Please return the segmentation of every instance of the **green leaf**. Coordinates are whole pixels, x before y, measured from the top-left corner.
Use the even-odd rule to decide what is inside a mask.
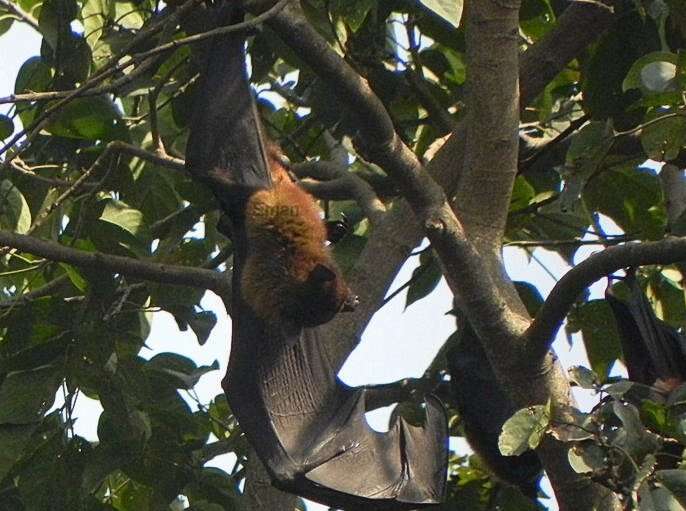
[[[654,307],[658,317],[675,327],[682,327],[686,326],[686,306],[684,292],[679,282],[681,279],[681,275],[673,271],[671,273],[676,280],[668,277],[669,271],[664,268],[661,272],[655,271],[649,273],[649,285],[647,289],[647,295]]]
[[[23,63],[18,72],[16,77],[14,90],[15,94],[31,92],[43,92],[49,90],[51,85],[53,72],[51,67],[46,64],[42,61],[41,57],[36,56],[30,58]]]
[[[107,0],[86,0],[83,4],[80,14],[81,21],[84,27],[84,34],[91,49],[95,50],[96,44],[104,34],[103,28],[107,19],[109,9]]]
[[[59,51],[56,58],[60,59],[63,63],[60,68],[63,77],[73,82],[82,82],[86,80],[90,73],[92,57],[91,50],[85,39],[78,35],[72,33],[64,37],[59,47]]]
[[[4,424],[0,426],[0,480],[3,480],[11,469],[24,453],[26,445],[38,424],[24,424],[20,425]]]
[[[585,204],[590,210],[599,212],[611,218],[623,231],[645,239],[661,239],[664,235],[666,224],[666,214],[659,180],[654,171],[647,168],[636,168],[632,165],[619,169],[606,170],[600,173],[584,188],[583,197]]]
[[[143,10],[141,4],[127,1],[116,1],[114,4],[113,18],[124,28],[130,30],[138,30],[144,25]]]
[[[639,511],[685,511],[685,509],[677,499],[667,489],[659,487],[651,488],[645,481],[641,486],[641,490],[639,493]]]
[[[514,284],[518,294],[525,306],[527,311],[532,317],[535,316],[538,310],[543,303],[543,298],[538,289],[533,284],[522,281],[515,281]]]
[[[72,266],[65,263],[58,263],[61,268],[64,269],[68,277],[74,286],[80,291],[84,292],[88,285],[87,281],[79,272],[76,268]]]
[[[599,41],[591,53],[590,59],[584,59],[582,82],[583,103],[584,109],[593,119],[604,119],[610,117],[618,119],[626,117],[626,109],[637,97],[639,93],[631,91],[623,92],[622,84],[631,67],[637,59],[645,53],[645,48],[650,47],[651,41],[645,22],[638,14],[634,13],[624,17],[620,23],[600,37]]]
[[[458,27],[462,15],[463,5],[463,0],[419,0],[420,4],[436,14],[453,26]]]
[[[514,456],[519,455],[526,451],[537,447],[544,435],[549,424],[551,415],[550,404],[546,405],[537,405],[522,409],[518,411],[510,418],[505,422],[498,440],[498,445],[501,453],[505,456]]]
[[[639,413],[635,406],[617,401],[612,404],[612,409],[615,414],[622,422],[626,434],[620,437],[616,440],[630,455],[638,455],[651,452],[655,452],[661,447],[661,443],[656,435],[648,431],[641,421]]]
[[[438,285],[442,276],[442,272],[439,264],[435,257],[430,253],[424,252],[420,258],[421,265],[414,270],[412,276],[406,299],[405,309],[413,303],[429,295]]]
[[[47,131],[54,135],[70,138],[93,140],[110,139],[114,134],[115,122],[120,116],[119,112],[110,99],[99,96],[100,97],[78,98],[64,106],[48,126]]]
[[[573,366],[568,369],[568,373],[571,381],[575,383],[580,387],[586,389],[595,389],[598,384],[598,380],[596,374],[592,371],[582,366]]]
[[[120,509],[123,511],[131,511],[149,509],[156,509],[152,487],[137,483],[130,478],[116,493],[112,498],[112,503],[116,509]]]
[[[45,366],[33,370],[12,372],[8,374],[0,387],[0,424],[26,424],[35,422],[41,419],[43,415],[52,405],[57,390],[62,380],[61,373],[56,366]]]
[[[669,490],[676,500],[682,505],[686,505],[686,471],[682,469],[672,469],[670,470],[658,470],[655,475],[657,480],[668,490]]]
[[[207,341],[212,330],[218,321],[215,313],[211,311],[200,311],[195,313],[192,317],[187,320],[190,327],[196,335],[198,342],[202,346]]]
[[[138,210],[130,207],[123,202],[116,200],[106,200],[105,206],[99,219],[117,226],[134,236],[136,236],[143,230],[144,226],[143,214]]]
[[[13,15],[5,13],[0,9],[0,36],[1,36],[10,30],[15,19]]]
[[[647,116],[646,121],[664,118],[648,125],[642,129],[640,137],[642,146],[645,151],[648,158],[658,161],[669,161],[675,159],[678,155],[681,149],[686,143],[686,117],[682,115],[671,117],[656,115],[651,116]]]
[[[5,115],[0,115],[0,141],[10,137],[14,132],[14,125],[13,120],[9,117]]]
[[[358,257],[364,248],[367,240],[365,236],[354,235],[346,235],[342,240],[334,245],[333,250],[336,261],[343,272],[345,273],[352,269]]]
[[[195,363],[190,359],[174,353],[160,353],[148,361],[147,367],[173,377],[177,382],[178,388],[192,389],[195,385],[204,374],[219,369],[219,365],[216,360],[209,366],[203,366],[197,367]]]
[[[594,443],[590,442],[583,442],[572,447],[568,452],[568,460],[573,470],[577,473],[590,473],[604,469],[606,464],[606,453],[598,446]]]
[[[589,165],[596,163],[599,159],[604,157],[612,142],[611,132],[608,128],[607,123],[594,121],[589,123],[573,135],[571,143],[566,155],[566,164],[577,169],[577,174],[580,169],[591,167],[590,171],[595,170],[596,165]]]
[[[91,452],[84,470],[81,486],[82,490],[87,493],[95,492],[107,476],[119,468],[135,461],[131,455],[122,450],[114,449],[108,445],[101,443]]]
[[[533,186],[528,182],[524,176],[517,176],[512,193],[510,205],[510,211],[519,211],[529,206],[536,196],[536,192]]]
[[[38,21],[41,34],[45,40],[53,50],[57,50],[64,37],[71,35],[70,23],[76,16],[78,9],[75,1],[71,0],[44,0]]]
[[[550,434],[555,438],[563,442],[578,442],[593,439],[597,433],[599,428],[596,418],[591,414],[582,412],[573,406],[563,406],[558,404],[556,408],[557,414],[561,416],[561,420],[555,420],[551,422],[550,429]]]
[[[26,233],[31,225],[31,213],[28,204],[20,191],[13,183],[8,180],[4,180],[0,182],[0,228],[22,234]]]
[[[333,13],[343,18],[353,32],[357,32],[364,22],[371,8],[375,6],[378,0],[334,0],[331,4],[330,8]]]
[[[668,408],[662,404],[646,400],[641,402],[640,406],[641,416],[651,429],[663,433],[671,433],[672,425]]]
[[[658,93],[666,91],[673,84],[676,73],[677,54],[668,52],[653,52],[640,58],[634,62],[622,84],[622,90],[625,91],[636,88],[641,90],[645,93]]]

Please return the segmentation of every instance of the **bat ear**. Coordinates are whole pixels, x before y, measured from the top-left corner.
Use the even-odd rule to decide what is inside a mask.
[[[336,274],[333,269],[329,267],[322,264],[317,264],[311,272],[309,276],[309,280],[317,282],[328,282],[332,281],[336,278]]]

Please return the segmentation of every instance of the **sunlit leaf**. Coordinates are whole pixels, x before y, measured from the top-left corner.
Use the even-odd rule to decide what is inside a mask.
[[[649,93],[660,92],[664,92],[674,80],[676,73],[676,69],[677,55],[669,52],[654,52],[637,59],[632,66],[623,82],[622,87],[624,91],[634,88],[639,88]]]
[[[30,209],[24,197],[17,187],[7,180],[0,181],[0,228],[17,232],[21,234],[26,233],[31,225],[31,214]]]
[[[422,5],[432,11],[453,26],[458,28],[462,14],[463,4],[462,0],[418,0]]]
[[[582,442],[571,448],[568,452],[568,459],[571,466],[576,473],[590,473],[594,471],[603,469],[606,465],[606,455],[604,451],[594,443],[590,442]]]
[[[120,201],[112,200],[107,200],[105,206],[100,217],[100,221],[108,222],[121,228],[134,236],[138,235],[144,227],[143,216],[141,212]]]
[[[501,453],[506,456],[514,456],[519,455],[526,451],[537,447],[546,431],[550,418],[550,405],[536,405],[519,410],[509,419],[505,422],[498,440],[498,445]]]

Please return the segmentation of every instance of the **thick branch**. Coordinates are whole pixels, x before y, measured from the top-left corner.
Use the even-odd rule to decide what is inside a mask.
[[[522,80],[520,87],[521,104],[524,106],[530,103],[557,74],[572,60],[599,37],[601,33],[610,27],[614,20],[614,6],[618,0],[573,1],[560,17],[556,28],[525,52],[520,61],[520,76]]]
[[[230,284],[224,274],[212,271],[188,267],[162,264],[106,254],[99,252],[87,252],[66,247],[57,243],[43,240],[15,233],[0,230],[0,245],[8,246],[55,261],[64,262],[79,267],[98,270],[102,270],[147,280],[168,284],[182,285],[210,289],[221,295],[227,292],[230,288]]]
[[[601,252],[592,255],[565,274],[555,286],[539,311],[526,333],[527,342],[533,359],[542,357],[548,350],[567,313],[582,292],[596,281],[621,269],[652,264],[671,264],[686,260],[686,238],[668,238],[657,242],[635,243],[608,248]]]
[[[301,30],[299,18],[289,10],[274,18],[272,26],[310,65],[359,116],[361,136],[366,139],[381,140],[369,156],[401,184],[404,194],[438,254],[451,289],[461,297],[461,304],[473,320],[480,338],[489,340],[488,352],[499,379],[520,406],[545,402],[552,396],[556,403],[569,403],[569,388],[559,366],[550,355],[536,365],[526,364],[526,347],[520,339],[529,323],[512,285],[503,274],[498,252],[512,184],[516,171],[518,115],[516,78],[517,44],[517,4],[506,2],[484,2],[471,5],[474,17],[472,22],[470,74],[471,86],[481,93],[472,104],[472,128],[484,118],[489,129],[488,137],[480,143],[478,130],[472,129],[469,140],[471,157],[465,167],[471,174],[462,187],[457,202],[465,228],[457,221],[450,208],[431,188],[436,185],[427,178],[419,180],[419,164],[406,165],[410,160],[397,159],[403,147],[394,134],[389,134],[391,123],[359,76],[354,75],[313,31]],[[571,509],[573,499],[583,509],[592,509],[603,492],[587,479],[573,473],[567,461],[564,449],[552,440],[544,442],[539,452],[553,481],[563,509]],[[453,181],[463,159],[464,130],[459,130],[436,158],[447,183]],[[497,197],[481,195],[477,201],[472,193],[495,189]],[[481,254],[472,243],[474,237],[489,252]],[[379,255],[376,251],[370,272],[374,274]],[[388,261],[387,268],[397,268],[399,261]],[[484,208],[488,208],[485,227],[483,221]],[[343,350],[334,347],[336,359]],[[356,333],[360,330],[357,324],[350,330]],[[478,237],[484,227],[483,243]],[[412,240],[401,236],[404,244]],[[383,283],[374,289],[385,290]],[[481,66],[473,63],[481,57]],[[500,98],[493,104],[494,95]]]
[[[361,137],[364,141],[365,156],[391,174],[402,188],[405,196],[415,209],[426,209],[441,203],[443,199],[443,192],[423,170],[421,164],[415,155],[402,141],[395,131],[392,120],[381,101],[374,93],[366,81],[357,73],[330,47],[326,41],[308,22],[298,7],[290,5],[272,18],[268,23],[290,47],[297,51],[319,77],[331,85],[331,90],[356,113]]]
[[[469,4],[466,31],[467,55],[469,68],[468,81],[466,140],[464,167],[454,206],[467,232],[480,251],[498,251],[504,231],[513,183],[516,176],[518,149],[519,110],[518,81],[518,2],[504,2],[475,2]]]
[[[418,223],[412,216],[412,212],[406,201],[397,201],[374,230],[349,277],[350,285],[359,292],[364,291],[364,299],[353,314],[340,315],[326,326],[327,336],[341,340],[327,347],[334,367],[339,368],[359,341],[361,335],[373,315],[381,305],[392,281],[411,252],[421,242],[422,234]],[[566,54],[566,50],[555,48],[556,41],[565,41],[569,36],[553,34],[557,32],[570,32],[575,35],[577,28],[570,22],[562,22],[568,18],[572,20],[587,8],[584,2],[573,2],[558,21],[563,28],[556,27],[547,37],[527,50],[520,62],[520,87],[522,105],[541,93],[547,82],[541,81],[525,69],[533,69],[539,65],[538,61],[559,51]],[[427,164],[426,169],[446,191],[450,197],[463,170],[465,139],[464,122],[460,122],[457,130],[437,152],[434,158]],[[591,34],[597,38],[605,27],[604,17],[590,18],[583,26],[583,34]],[[557,72],[561,71],[567,62],[563,62]],[[570,60],[579,54],[569,55]],[[531,54],[534,48],[541,48]],[[381,252],[385,256],[379,259]]]

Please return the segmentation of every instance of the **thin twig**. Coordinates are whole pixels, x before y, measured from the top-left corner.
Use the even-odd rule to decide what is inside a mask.
[[[52,260],[71,264],[78,267],[96,269],[162,283],[209,289],[221,295],[230,290],[230,284],[223,273],[191,267],[163,264],[96,252],[88,252],[67,247],[54,242],[47,241],[32,237],[0,230],[0,244]]]
[[[76,192],[93,173],[97,169],[101,166],[106,159],[110,157],[113,150],[109,144],[91,166],[85,171],[44,210],[36,217],[25,234],[30,235],[45,222],[46,219],[66,200]],[[1,255],[3,250],[0,250]]]
[[[508,242],[504,244],[504,247],[567,247],[565,246],[577,247],[591,245],[603,246],[619,244],[634,240],[623,236],[611,239],[598,239],[588,240],[578,239],[556,240],[524,240]]]
[[[179,18],[201,0],[188,0],[168,17],[153,22],[150,27],[137,33],[119,53],[97,73],[86,81],[82,86],[69,92],[66,96],[44,110],[32,123],[30,127],[22,129],[7,143],[0,150],[0,156],[26,136],[26,140],[21,148],[5,160],[6,165],[15,157],[20,155],[35,135],[43,129],[54,113],[73,100],[96,88],[104,80],[116,73],[124,70],[137,62],[145,60],[156,53],[145,52],[132,55],[129,59],[117,64],[130,50],[159,31],[169,26],[175,26]]]
[[[19,132],[7,143],[0,150],[1,156],[26,135],[27,143],[39,132],[43,129],[53,114],[69,102],[95,87],[104,79],[119,71],[123,71],[129,67],[150,57],[176,49],[182,46],[202,41],[217,36],[248,30],[262,23],[278,13],[291,0],[281,0],[268,10],[252,19],[232,25],[221,27],[202,33],[171,41],[147,51],[134,54],[122,62],[112,67],[106,68],[73,92],[45,110],[32,124],[31,129],[24,129]],[[193,5],[199,0],[188,0],[187,4]],[[6,163],[15,156],[6,157]],[[21,154],[23,148],[15,154]],[[174,14],[179,13],[178,9]]]
[[[10,164],[9,168],[21,175],[29,179],[33,180],[55,187],[63,187],[72,185],[70,181],[57,178],[51,178],[40,175],[34,172],[34,169],[25,164],[20,158],[15,158]]]
[[[17,4],[9,0],[0,0],[0,6],[7,10],[11,14],[15,15],[19,20],[25,22],[37,31],[40,31],[38,21],[30,14],[25,11]]]
[[[182,65],[186,63],[188,59],[182,59],[168,70],[155,86],[149,93],[148,99],[149,101],[149,117],[150,129],[153,141],[154,152],[161,157],[166,157],[167,154],[160,136],[157,119],[157,100],[164,86],[178,69]]]

